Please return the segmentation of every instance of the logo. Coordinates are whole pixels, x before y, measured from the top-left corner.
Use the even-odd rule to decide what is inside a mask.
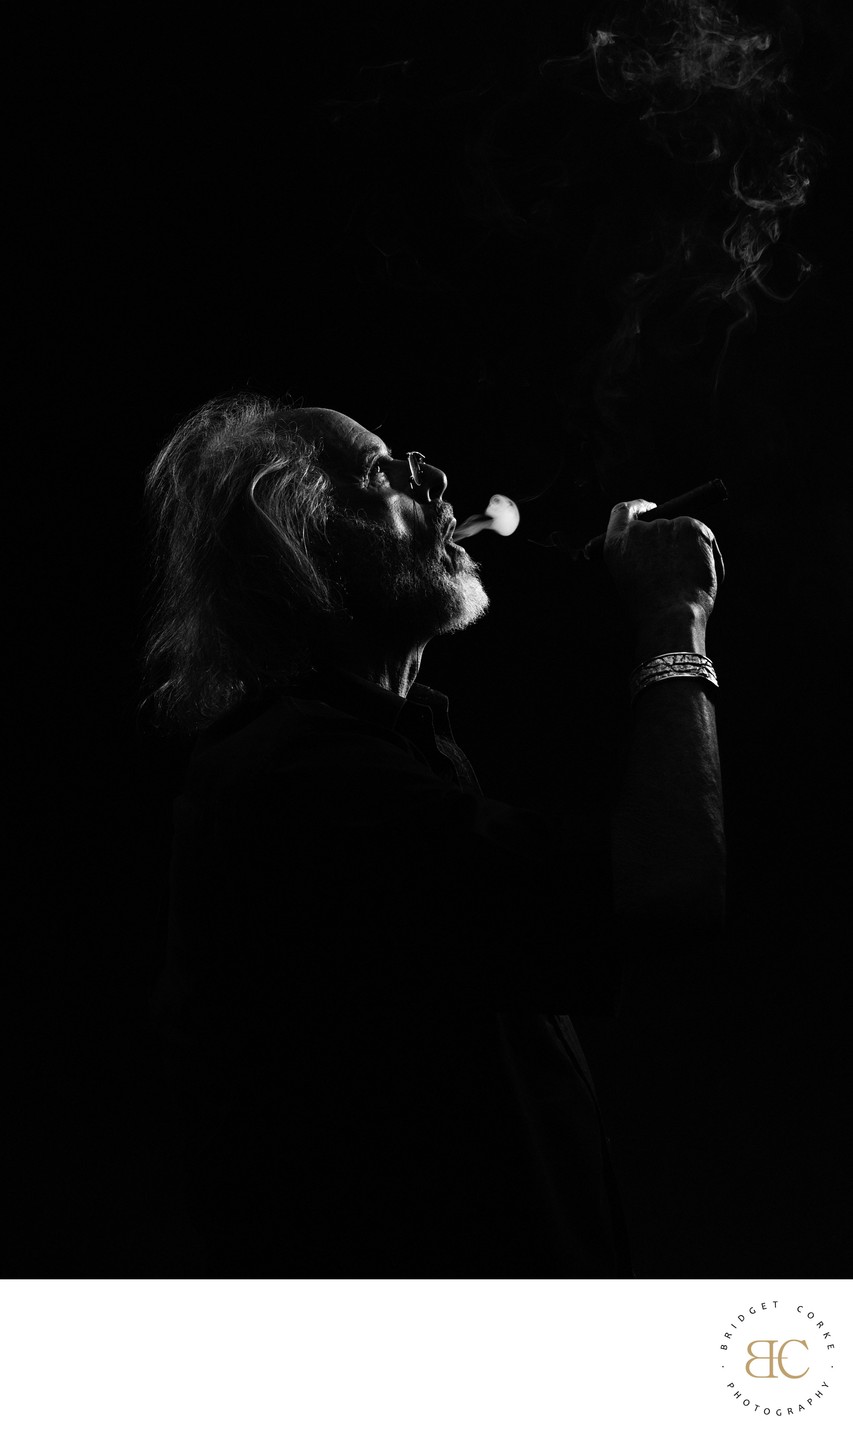
[[[735,1406],[781,1420],[815,1411],[831,1402],[835,1385],[836,1348],[828,1312],[811,1308],[807,1300],[768,1298],[742,1308],[729,1318],[721,1331],[720,1352],[721,1394]]]

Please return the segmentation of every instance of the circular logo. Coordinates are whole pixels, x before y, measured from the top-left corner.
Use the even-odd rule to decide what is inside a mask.
[[[831,1406],[837,1365],[835,1344],[829,1312],[813,1306],[807,1299],[787,1297],[782,1299],[766,1298],[732,1311],[720,1330],[719,1368],[721,1396],[732,1406],[782,1420]]]

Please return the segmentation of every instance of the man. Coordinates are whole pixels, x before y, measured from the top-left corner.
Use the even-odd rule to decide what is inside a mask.
[[[615,506],[605,554],[637,639],[631,745],[607,853],[586,848],[571,823],[486,798],[449,728],[447,698],[416,681],[427,642],[475,623],[489,608],[476,563],[454,541],[446,475],[415,450],[395,454],[356,421],[329,409],[286,407],[252,395],[205,404],[170,440],[148,474],[159,595],[147,649],[155,704],[163,717],[199,736],[175,816],[168,964],[155,1003],[180,1090],[186,1213],[203,1274],[231,1276],[603,1277],[632,1273],[620,1203],[592,1077],[569,1016],[527,1009],[585,1003],[614,990],[623,951],[637,953],[653,928],[658,960],[675,959],[722,923],[725,848],[712,686],[704,639],[717,588],[715,537],[694,519],[636,523],[643,499]]]

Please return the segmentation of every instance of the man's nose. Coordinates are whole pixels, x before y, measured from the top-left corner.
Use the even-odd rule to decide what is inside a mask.
[[[424,464],[420,488],[415,490],[415,494],[423,501],[437,503],[442,497],[448,485],[447,476],[443,471],[430,464]]]

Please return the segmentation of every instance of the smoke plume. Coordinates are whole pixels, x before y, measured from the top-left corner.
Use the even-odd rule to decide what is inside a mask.
[[[610,457],[618,462],[620,441],[631,446],[624,432],[625,400],[630,400],[632,376],[643,358],[665,363],[699,361],[714,396],[733,335],[756,324],[758,294],[772,301],[791,301],[814,267],[788,237],[793,213],[806,203],[812,178],[823,156],[823,146],[792,109],[791,57],[800,45],[799,26],[790,9],[775,27],[744,22],[726,0],[644,0],[643,4],[603,10],[582,54],[544,63],[544,78],[574,86],[590,73],[608,102],[635,107],[637,130],[665,157],[666,167],[656,171],[657,192],[647,197],[652,233],[636,234],[644,262],[615,282],[610,295],[615,324],[594,358],[597,408],[609,431]],[[721,332],[719,313],[729,314]]]

